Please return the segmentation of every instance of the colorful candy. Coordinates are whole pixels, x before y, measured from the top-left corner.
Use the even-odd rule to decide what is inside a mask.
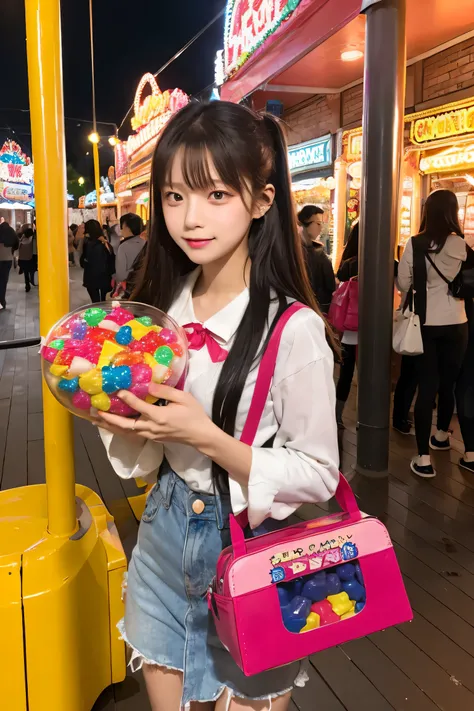
[[[349,619],[362,611],[366,603],[366,592],[362,572],[358,561],[334,566],[327,571],[320,571],[301,578],[297,578],[289,582],[284,582],[277,584],[278,596],[284,625],[291,633],[305,633],[327,625],[332,624]]]
[[[155,404],[158,398],[150,394],[149,388],[152,383],[178,383],[186,366],[186,342],[181,330],[163,313],[152,307],[132,303],[121,305],[118,301],[91,306],[73,313],[61,320],[52,330],[41,350],[44,374],[50,388],[61,403],[83,417],[95,419],[99,410],[126,417],[137,415],[136,411],[117,396],[120,391],[127,391],[149,404]]]

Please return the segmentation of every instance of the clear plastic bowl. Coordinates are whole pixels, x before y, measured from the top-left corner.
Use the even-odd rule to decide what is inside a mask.
[[[50,390],[59,402],[74,414],[82,418],[91,420],[95,419],[98,411],[105,411],[124,416],[137,416],[137,412],[125,404],[117,395],[119,390],[126,390],[152,404],[157,401],[148,392],[150,383],[161,383],[173,387],[180,385],[186,374],[188,353],[186,333],[168,315],[156,308],[141,303],[110,301],[82,307],[68,314],[54,325],[41,347],[42,372]]]

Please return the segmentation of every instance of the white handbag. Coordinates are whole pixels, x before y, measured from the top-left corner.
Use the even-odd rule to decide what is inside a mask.
[[[400,309],[396,311],[393,326],[393,349],[398,353],[402,355],[409,355],[411,356],[420,355],[424,353],[420,320],[419,316],[412,311]]]

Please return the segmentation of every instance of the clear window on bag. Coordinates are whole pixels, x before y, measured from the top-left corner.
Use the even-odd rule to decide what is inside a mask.
[[[277,588],[283,622],[289,632],[300,634],[331,624],[340,622],[354,616],[363,610],[366,603],[366,590],[360,565],[357,561],[346,562],[336,566],[285,582],[277,583]]]

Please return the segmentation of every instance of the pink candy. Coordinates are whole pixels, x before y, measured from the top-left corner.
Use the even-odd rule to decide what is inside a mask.
[[[160,331],[159,336],[160,338],[163,343],[169,345],[177,342],[178,338],[176,333],[166,328],[164,328]]]
[[[58,350],[44,346],[41,350],[41,356],[47,361],[53,363],[58,353]]]
[[[139,383],[133,386],[128,391],[140,399],[145,400],[149,393],[148,383]]]
[[[149,384],[151,380],[152,376],[152,371],[151,367],[145,364],[137,364],[131,366],[132,380],[132,385],[143,384]]]
[[[91,399],[90,395],[85,392],[79,389],[72,397],[72,403],[75,408],[82,410],[90,410],[91,406]]]
[[[121,400],[116,396],[110,396],[110,407],[109,411],[110,413],[126,417],[136,414],[136,411],[129,406]]]
[[[107,317],[108,320],[116,323],[120,326],[124,325],[130,321],[134,319],[134,315],[129,311],[121,307],[115,307],[112,311]]]

